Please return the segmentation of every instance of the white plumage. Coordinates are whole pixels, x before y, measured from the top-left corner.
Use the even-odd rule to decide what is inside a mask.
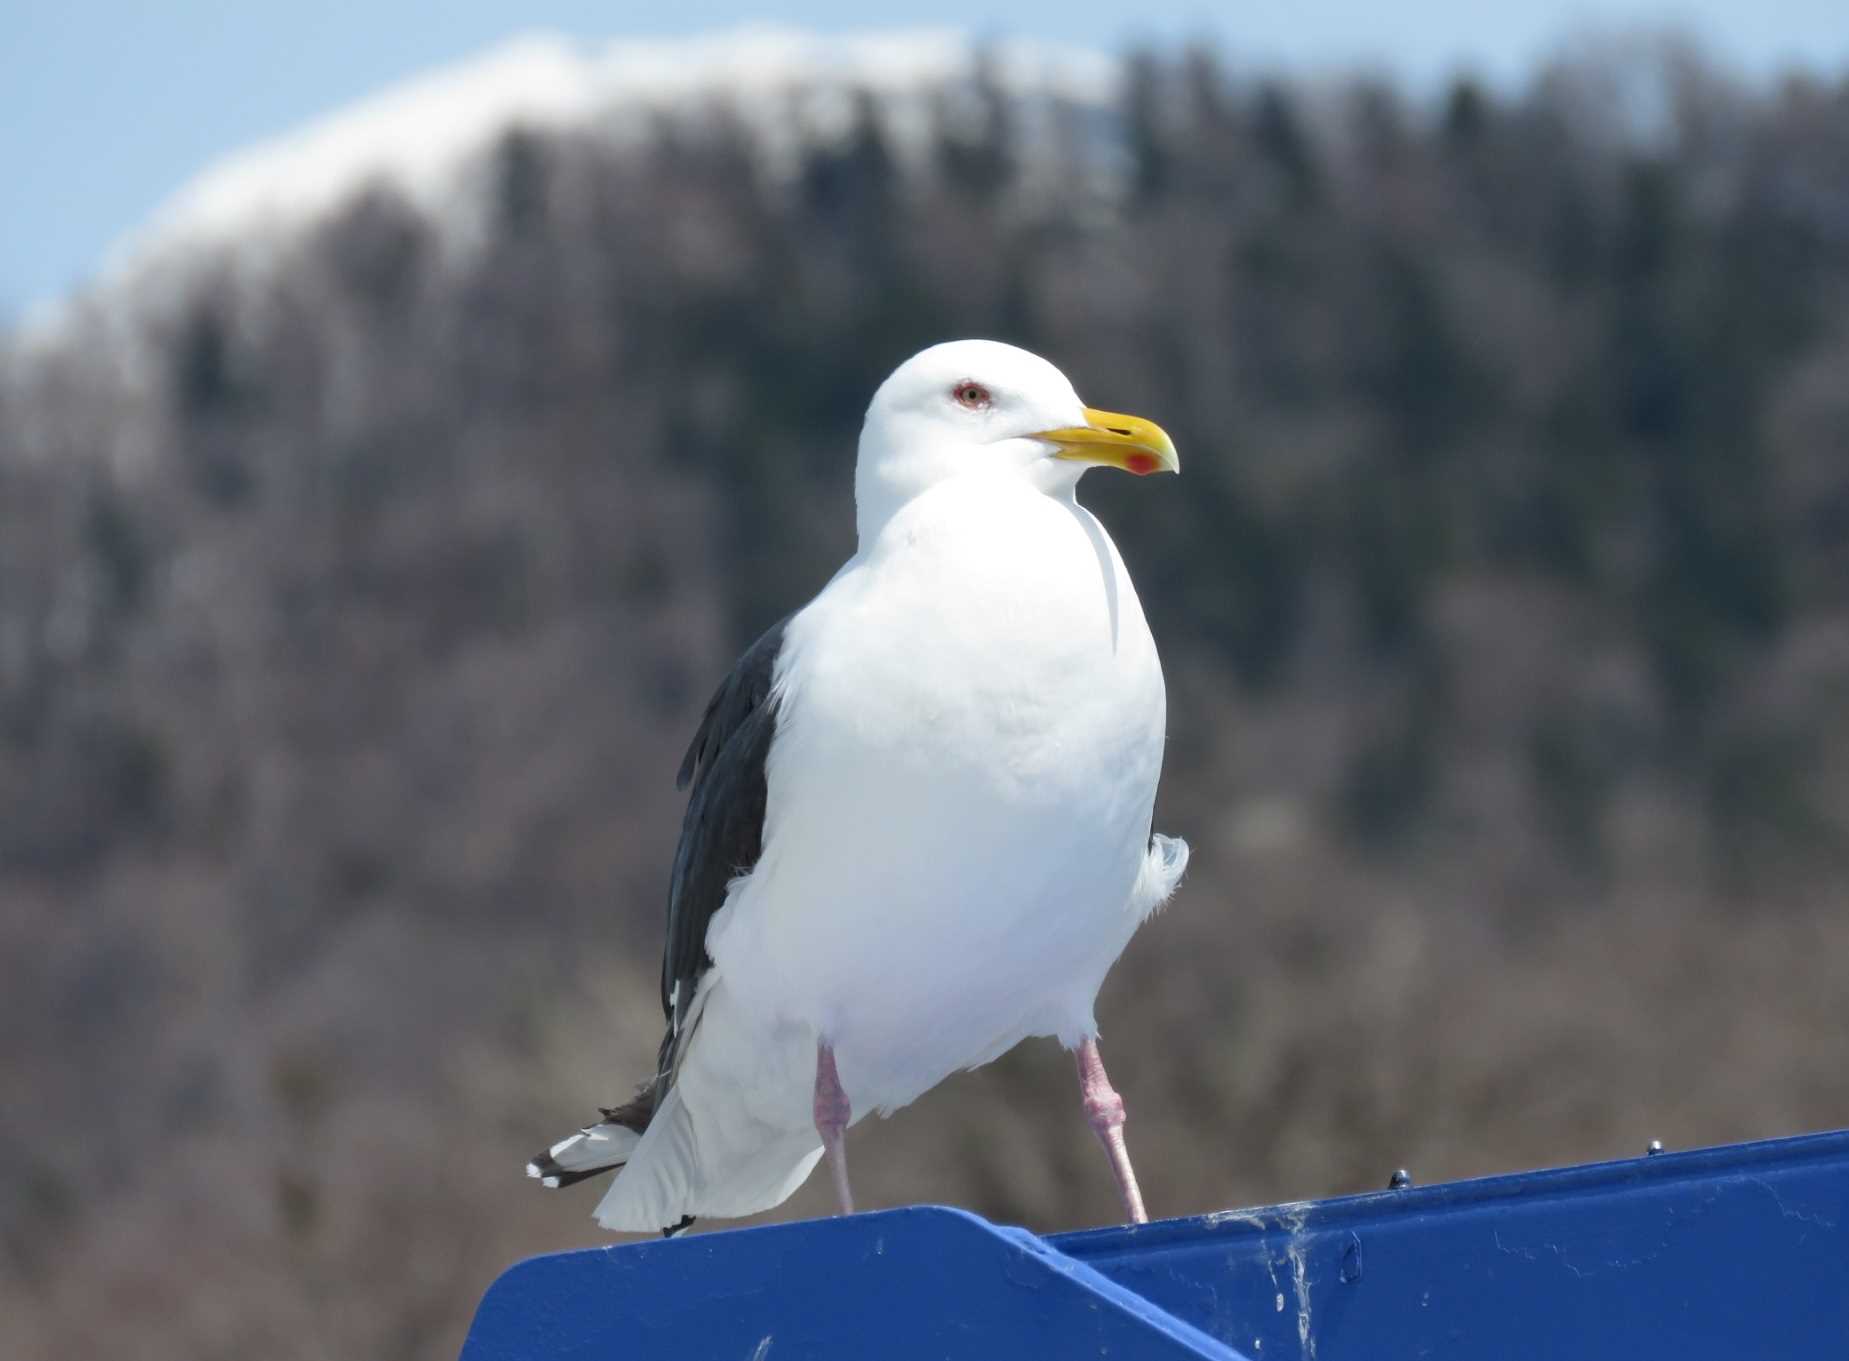
[[[830,1045],[854,1119],[901,1109],[951,1073],[989,1061],[1029,1036],[1050,1036],[1073,1048],[1097,1034],[1093,1006],[1103,979],[1139,924],[1171,894],[1188,861],[1185,843],[1149,834],[1165,736],[1164,677],[1135,589],[1107,532],[1073,497],[1087,463],[1173,467],[1173,448],[1153,425],[1086,409],[1064,377],[1037,356],[991,342],[960,342],[929,349],[900,368],[876,394],[861,438],[856,476],[859,549],[820,594],[786,624],[771,683],[777,723],[767,754],[761,858],[731,885],[704,938],[712,961],[681,1030],[672,1084],[595,1214],[608,1229],[655,1230],[689,1216],[736,1216],[772,1207],[800,1186],[824,1150],[817,1129],[817,1044]]]

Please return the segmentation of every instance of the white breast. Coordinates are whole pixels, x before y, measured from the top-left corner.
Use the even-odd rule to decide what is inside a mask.
[[[994,1057],[1030,1034],[1088,1034],[1096,991],[1138,922],[1131,891],[1145,859],[1166,718],[1160,666],[1135,592],[1107,535],[1084,509],[1014,481],[964,478],[917,497],[788,629],[780,679],[785,692],[768,774],[769,809],[763,858],[715,920],[708,947],[739,1004],[766,1026],[827,1035],[856,1109],[899,1107],[953,1071]]]

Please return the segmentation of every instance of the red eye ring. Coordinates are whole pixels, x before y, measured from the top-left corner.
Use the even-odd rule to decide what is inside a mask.
[[[951,393],[953,400],[966,409],[977,410],[988,408],[992,403],[992,395],[986,387],[972,380],[963,380],[954,386]]]

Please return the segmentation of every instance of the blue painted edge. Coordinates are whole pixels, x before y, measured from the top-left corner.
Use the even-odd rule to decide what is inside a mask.
[[[672,1327],[681,1358],[726,1355],[744,1324],[772,1323],[800,1352],[822,1356],[887,1353],[882,1336],[898,1343],[893,1355],[958,1358],[1012,1351],[1037,1334],[1084,1342],[1062,1355],[1155,1355],[1245,1361],[1228,1341],[1214,1339],[1175,1291],[1151,1290],[1162,1303],[1138,1293],[1139,1279],[1162,1261],[1214,1260],[1224,1269],[1268,1255],[1280,1235],[1316,1235],[1399,1232],[1419,1222],[1469,1221],[1483,1211],[1594,1213],[1601,1204],[1744,1177],[1831,1175],[1849,1166],[1849,1129],[1200,1216],[1042,1237],[949,1207],[918,1207],[539,1256],[506,1270],[482,1299],[463,1359],[602,1356],[632,1328]],[[874,1306],[846,1330],[819,1330],[805,1322],[803,1300],[816,1280],[852,1283]],[[966,1309],[954,1334],[941,1334],[947,1303],[960,1300]],[[1209,1303],[1233,1286],[1230,1278],[1210,1288]],[[743,1320],[727,1313],[755,1298]]]
[[[730,1356],[741,1340],[774,1335],[791,1355],[931,1355],[954,1359],[1019,1353],[1046,1337],[1066,1356],[1142,1355],[1214,1361],[1249,1361],[1243,1354],[1024,1229],[999,1226],[958,1208],[926,1206],[543,1255],[505,1270],[484,1295],[461,1353],[465,1361],[630,1354],[658,1329],[700,1318],[702,1324],[678,1333],[678,1357]],[[818,1312],[812,1296],[818,1288],[861,1306]],[[954,1335],[941,1345],[924,1338],[944,1318],[956,1320]],[[863,1306],[876,1298],[885,1312]]]
[[[919,1208],[934,1214],[947,1214],[966,1218],[1012,1242],[1024,1252],[1042,1260],[1051,1271],[1070,1280],[1125,1313],[1141,1319],[1159,1333],[1215,1361],[1248,1361],[1245,1355],[1081,1261],[1058,1250],[1045,1238],[1020,1227],[995,1225],[981,1217],[952,1207],[928,1206]]]
[[[1616,1188],[1690,1181],[1753,1169],[1840,1161],[1849,1158],[1848,1129],[1514,1173],[1250,1209],[1233,1209],[1136,1225],[1111,1226],[1047,1236],[1046,1241],[1058,1250],[1081,1261],[1196,1239],[1206,1229],[1233,1237],[1364,1225],[1388,1218],[1491,1205],[1518,1199],[1531,1203],[1538,1199],[1557,1201],[1598,1195]]]
[[[1315,1353],[1328,1361],[1504,1358],[1508,1361],[1623,1361],[1657,1355],[1724,1361],[1743,1356],[1835,1356],[1849,1319],[1849,1130],[1199,1216],[1056,1236],[1052,1244],[1217,1336],[1264,1357]]]

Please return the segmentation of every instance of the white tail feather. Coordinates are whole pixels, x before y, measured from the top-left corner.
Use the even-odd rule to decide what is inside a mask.
[[[813,1082],[814,1040],[798,1031],[772,1037],[737,1012],[715,969],[708,974],[696,1003],[698,1023],[685,1043],[673,1086],[656,1108],[644,1134],[594,1213],[599,1224],[610,1229],[645,1233],[674,1225],[687,1216],[740,1217],[771,1208],[790,1196],[808,1176],[822,1152],[810,1111],[809,1090]]]
[[[1139,922],[1160,908],[1174,892],[1185,872],[1189,861],[1190,849],[1185,840],[1155,833],[1132,891],[1132,909]]]
[[[660,1105],[642,1139],[594,1212],[595,1220],[606,1229],[645,1233],[676,1224],[685,1216],[741,1217],[779,1204],[802,1184],[821,1155],[818,1136],[809,1128],[765,1140],[763,1129],[735,1131],[744,1138],[725,1138],[730,1131],[704,1128],[696,1138],[695,1121],[677,1085]]]

